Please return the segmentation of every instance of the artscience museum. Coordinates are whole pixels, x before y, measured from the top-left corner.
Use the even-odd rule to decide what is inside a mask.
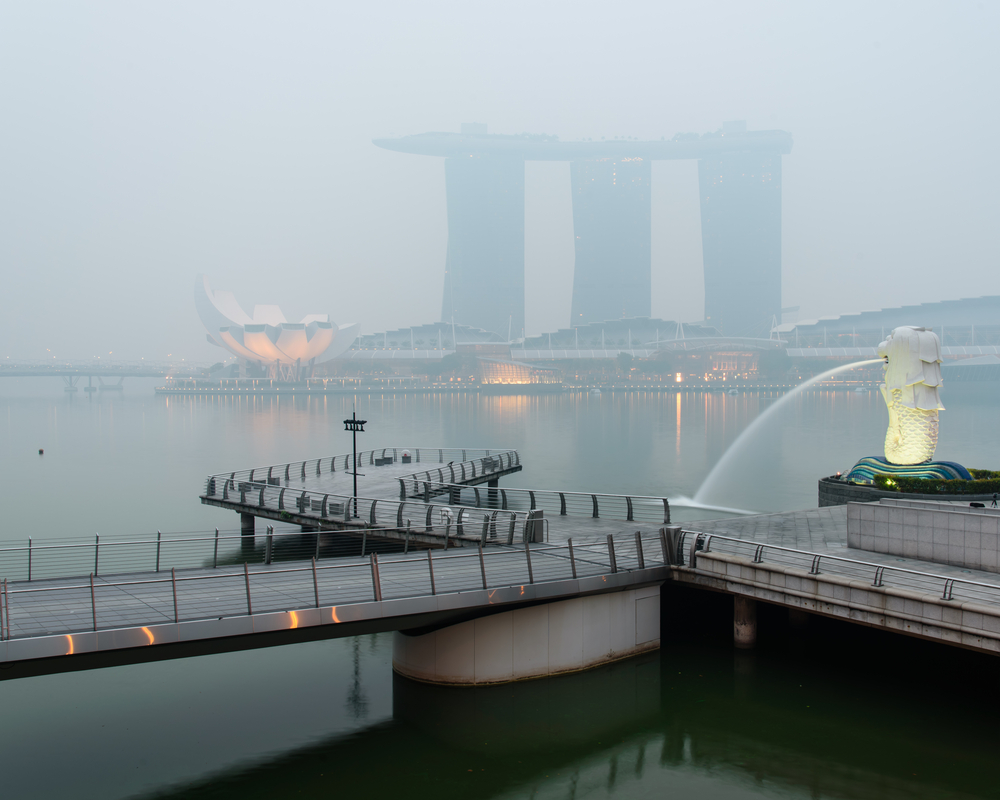
[[[195,288],[195,301],[200,318],[206,328],[208,341],[225,349],[238,358],[242,365],[255,364],[272,380],[295,381],[308,378],[316,364],[331,360],[349,349],[357,337],[361,325],[354,323],[339,326],[326,314],[308,314],[298,322],[288,322],[277,305],[255,305],[251,316],[246,313],[230,291],[214,291],[205,275],[198,275]]]

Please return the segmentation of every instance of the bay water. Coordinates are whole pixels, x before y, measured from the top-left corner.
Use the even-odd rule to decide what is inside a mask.
[[[520,798],[539,797],[996,797],[991,758],[1000,739],[991,725],[993,696],[970,688],[997,678],[993,659],[817,619],[804,630],[791,630],[782,614],[762,612],[760,647],[751,655],[734,652],[724,598],[678,593],[665,620],[661,652],[573,676],[477,690],[423,686],[392,675],[390,634],[4,682],[0,681],[0,784],[10,798],[331,796]],[[127,381],[124,393],[70,394],[52,379],[6,379],[0,383],[0,544],[59,538],[238,528],[237,515],[198,503],[206,474],[349,452],[350,440],[341,421],[355,408],[369,422],[358,446],[517,448],[526,468],[502,482],[508,486],[670,497],[675,522],[720,516],[718,512],[685,504],[737,435],[782,395],[775,393],[606,393],[535,396],[406,395],[214,397],[154,395],[151,381]],[[878,392],[813,390],[790,402],[727,467],[709,504],[765,512],[815,507],[817,480],[880,451],[887,413]],[[938,457],[988,469],[997,464],[995,384],[951,384],[945,389]]]

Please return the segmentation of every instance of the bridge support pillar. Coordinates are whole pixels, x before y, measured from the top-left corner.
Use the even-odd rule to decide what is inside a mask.
[[[248,537],[253,538],[255,534],[255,516],[248,513],[240,513],[241,523],[241,535],[244,537]]]
[[[578,671],[660,648],[660,586],[655,585],[558,601],[493,614],[419,635],[394,633],[393,668],[399,674],[425,682],[459,685],[503,683]]]
[[[492,508],[498,506],[499,494],[498,488],[499,486],[499,478],[488,481],[487,488],[487,505]]]
[[[739,648],[749,649],[755,646],[757,634],[756,607],[756,600],[740,595],[734,595],[734,645]]]

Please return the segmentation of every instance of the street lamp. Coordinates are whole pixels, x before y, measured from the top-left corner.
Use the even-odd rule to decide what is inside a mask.
[[[357,446],[356,437],[358,432],[364,432],[364,426],[367,421],[357,419],[356,410],[352,410],[352,418],[344,420],[345,430],[352,432],[353,468],[353,495],[354,501],[353,516],[357,518],[357,479],[358,475],[357,468]]]

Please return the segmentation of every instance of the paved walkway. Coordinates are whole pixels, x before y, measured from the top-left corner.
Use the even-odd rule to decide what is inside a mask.
[[[314,575],[311,561],[290,562],[261,566],[177,570],[173,579],[170,572],[105,575],[94,578],[92,599],[89,577],[8,583],[4,618],[12,639],[90,631],[99,630],[159,625],[178,621],[208,619],[321,607],[338,607],[377,599],[371,558],[354,557],[318,561]],[[388,601],[572,579],[576,576],[601,575],[611,571],[606,541],[576,545],[571,563],[568,546],[533,545],[527,553],[524,547],[485,547],[482,560],[474,548],[384,556],[377,561],[380,600]],[[625,572],[639,568],[634,536],[616,541],[617,570]],[[662,564],[658,537],[650,536],[644,544],[649,565]]]

